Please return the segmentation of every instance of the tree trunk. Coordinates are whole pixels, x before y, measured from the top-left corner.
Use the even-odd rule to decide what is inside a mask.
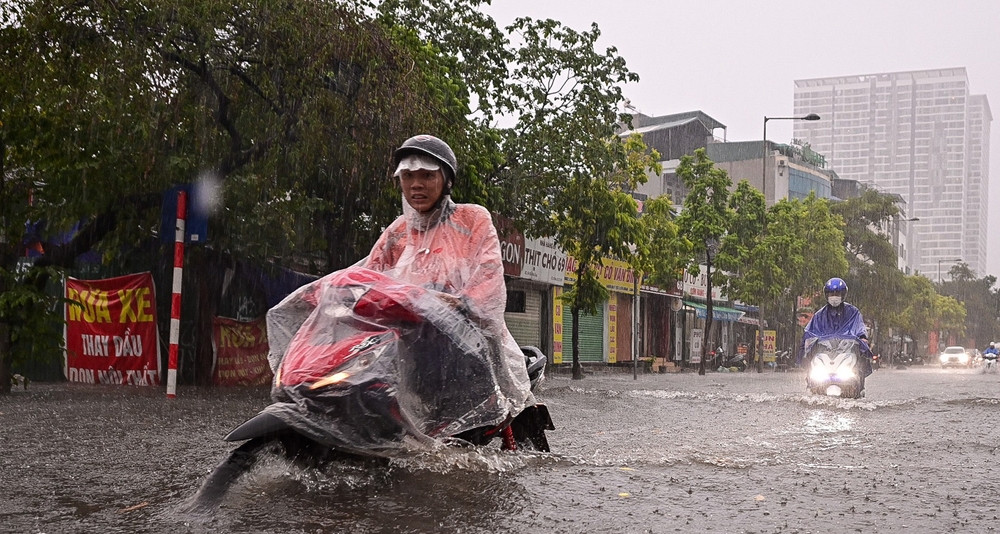
[[[571,313],[573,318],[573,327],[571,335],[572,351],[573,357],[572,378],[575,380],[579,380],[584,378],[582,367],[580,362],[579,347],[579,307],[574,305],[571,309]]]
[[[707,269],[706,288],[707,292],[706,305],[706,323],[704,336],[704,340],[702,346],[702,353],[699,366],[699,375],[704,376],[706,373],[705,368],[705,364],[709,350],[708,350],[711,337],[711,328],[713,320],[712,276],[711,273],[711,257],[708,253],[706,264]]]
[[[6,395],[10,394],[12,387],[11,381],[12,377],[12,370],[11,368],[13,356],[12,351],[12,345],[10,337],[10,325],[4,322],[0,322],[0,395]]]

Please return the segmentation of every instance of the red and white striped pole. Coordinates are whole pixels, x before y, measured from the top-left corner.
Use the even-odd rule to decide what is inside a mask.
[[[186,218],[186,204],[187,196],[185,191],[181,190],[178,194],[175,233],[174,256],[170,328],[169,337],[169,350],[167,380],[167,398],[176,398],[176,387],[178,363],[178,349],[181,309],[182,279],[183,271],[184,245]]]

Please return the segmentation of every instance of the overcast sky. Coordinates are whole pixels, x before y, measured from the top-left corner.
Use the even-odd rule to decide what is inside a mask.
[[[761,139],[764,116],[790,116],[793,111],[793,82],[797,79],[959,67],[966,68],[972,94],[986,94],[994,117],[992,125],[989,187],[992,209],[989,227],[989,273],[1000,277],[1000,133],[1000,43],[1000,0],[772,0],[756,2],[730,0],[495,0],[485,9],[503,27],[519,16],[555,19],[577,30],[587,30],[595,21],[603,34],[597,44],[604,48],[614,46],[641,81],[625,86],[625,94],[642,114],[656,116],[699,109],[726,125],[728,141]],[[791,121],[768,121],[768,139],[787,143],[791,137]]]

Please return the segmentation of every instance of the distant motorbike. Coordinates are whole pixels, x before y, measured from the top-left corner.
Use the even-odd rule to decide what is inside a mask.
[[[529,405],[518,413],[510,413],[501,399],[496,364],[500,351],[472,318],[430,290],[397,281],[370,270],[347,270],[341,275],[331,277],[302,299],[314,303],[315,309],[295,334],[275,374],[271,392],[273,403],[226,435],[225,441],[242,442],[208,477],[193,500],[196,508],[215,506],[236,480],[266,454],[277,454],[307,465],[319,465],[336,460],[385,458],[442,445],[483,446],[499,439],[502,449],[549,451],[545,431],[555,428],[544,404]],[[542,380],[547,357],[535,347],[522,347],[532,391]]]
[[[856,337],[830,336],[829,337],[813,338],[807,341],[806,350],[808,366],[807,387],[813,394],[847,398],[860,398],[863,394],[866,357],[862,355],[860,342]]]
[[[983,373],[997,373],[997,366],[998,354],[994,353],[982,353],[983,365]]]
[[[895,360],[897,365],[909,366],[916,365],[924,365],[924,360],[911,353],[908,354],[901,354],[897,356]]]
[[[881,365],[881,355],[876,353],[872,355],[872,357],[871,362],[873,370],[875,370],[880,369]]]

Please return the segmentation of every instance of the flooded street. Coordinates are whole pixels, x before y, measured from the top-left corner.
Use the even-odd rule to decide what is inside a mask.
[[[549,407],[558,430],[548,433],[552,454],[450,449],[384,464],[357,462],[308,471],[277,458],[266,461],[235,486],[217,511],[203,515],[181,511],[207,475],[233,448],[220,437],[268,403],[266,390],[180,388],[176,399],[168,400],[160,388],[38,383],[0,400],[0,486],[0,526],[7,532],[393,532],[988,532],[1000,529],[1000,470],[997,466],[1000,441],[1000,375],[929,366],[877,371],[868,381],[868,398],[853,401],[808,396],[802,373],[642,374],[590,374],[580,382],[551,372],[538,395]]]

